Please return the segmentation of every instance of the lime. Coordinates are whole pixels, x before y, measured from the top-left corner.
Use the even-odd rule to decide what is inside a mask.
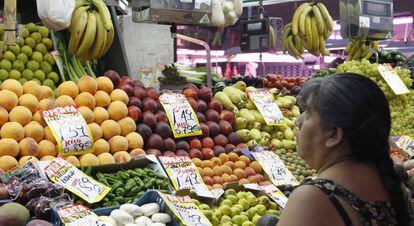
[[[9,78],[17,80],[21,78],[21,74],[20,71],[16,70],[17,69],[12,69],[9,73]]]
[[[55,84],[58,83],[59,79],[59,75],[55,72],[54,71],[50,72],[47,76],[47,78],[53,80],[53,81]]]

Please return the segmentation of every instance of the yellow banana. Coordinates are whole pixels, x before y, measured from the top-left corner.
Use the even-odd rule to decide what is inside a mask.
[[[359,49],[355,54],[352,59],[355,60],[360,60],[363,55],[362,56],[363,53],[362,48],[359,48]]]
[[[101,58],[110,48],[113,42],[115,33],[114,34],[114,29],[110,29],[112,30],[107,31],[107,39],[105,44],[105,48],[99,53],[99,57],[97,58]]]
[[[358,50],[360,46],[360,40],[356,40],[358,41],[354,44],[353,48],[351,48],[350,53],[349,51],[348,56],[351,56],[351,59],[353,59],[353,57],[356,53]]]
[[[296,10],[293,16],[292,21],[292,31],[293,35],[298,35],[299,25],[299,19],[300,15],[305,7],[310,5],[310,3],[306,3],[308,2],[301,4]]]
[[[297,49],[300,54],[303,54],[304,50],[303,49],[302,40],[299,36],[295,35],[297,36],[293,36],[294,40],[294,44],[296,49]]]
[[[306,40],[307,44],[306,42],[307,48],[308,50],[312,50],[313,44],[313,42],[311,32],[312,32],[311,17],[309,16],[307,16],[305,21],[306,29]]]
[[[319,8],[321,14],[325,21],[325,25],[328,29],[330,31],[334,30],[333,29],[333,20],[329,13],[327,9],[323,4],[319,2],[315,5]]]
[[[89,55],[92,59],[97,59],[101,51],[105,48],[105,44],[107,39],[107,33],[104,27],[102,19],[99,13],[95,11],[93,12],[95,15],[96,19],[97,29],[94,42],[90,50]]]
[[[309,5],[305,7],[301,13],[299,19],[299,32],[300,30],[301,34],[306,35],[306,31],[305,26],[306,26],[305,21],[309,14],[312,10],[312,7],[313,6]]]
[[[331,31],[326,27],[328,26],[323,27],[325,28],[324,31],[324,38],[327,39],[331,36],[332,32],[333,31]]]
[[[287,40],[288,45],[290,50],[293,52],[293,56],[297,59],[299,58],[303,59],[303,57],[295,47],[292,40],[293,40],[292,37],[293,36],[289,36]]]
[[[271,26],[269,26],[269,45],[270,49],[275,49],[276,47],[276,36],[274,28]]]
[[[350,41],[345,50],[346,53],[350,53],[351,50],[354,46],[356,42],[355,38],[354,40],[353,38],[352,41]]]
[[[326,49],[326,45],[324,37],[321,34],[319,37],[319,47],[320,53],[324,56],[328,56],[330,54],[328,50]]]
[[[321,55],[317,53],[321,53],[319,51],[319,36],[318,34],[316,21],[314,17],[311,17],[312,33],[311,32],[313,44],[312,49],[316,52],[317,56]]]
[[[369,51],[367,53],[363,58],[368,60],[370,57],[371,59],[371,57],[373,54],[373,52]]]
[[[313,10],[314,17],[316,21],[318,31],[319,35],[323,35],[325,31],[325,27],[323,18],[320,12],[318,7],[315,5],[312,6],[312,12]]]
[[[90,8],[90,6],[88,5],[79,5],[79,7],[74,10],[72,14],[71,22],[69,27],[69,31],[72,32],[73,29],[78,22],[80,18],[80,17],[83,13],[84,12]],[[81,1],[75,1],[78,2],[83,2]]]
[[[372,48],[377,51],[379,50],[379,48],[378,41],[372,41],[371,44]]]
[[[284,53],[286,52],[286,48],[287,44],[286,42],[288,35],[289,37],[292,30],[292,23],[288,23],[290,24],[285,25],[283,32],[282,42],[284,49]]]
[[[76,24],[71,32],[68,48],[69,53],[74,54],[75,54],[77,50],[81,39],[85,31],[86,26],[88,19],[88,14],[85,10],[79,17]]]
[[[102,18],[105,29],[108,31],[114,28],[113,27],[113,26],[110,12],[109,12],[108,8],[105,3],[101,0],[92,0],[93,5],[97,8],[98,11]]]
[[[97,27],[96,17],[94,13],[90,12],[88,12],[88,20],[84,34],[82,40],[76,53],[78,56],[82,56],[86,57],[94,41],[96,33]]]

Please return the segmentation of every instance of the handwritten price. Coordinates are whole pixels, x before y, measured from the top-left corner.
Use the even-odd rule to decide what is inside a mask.
[[[195,173],[183,174],[179,175],[179,177],[177,177],[177,181],[178,185],[180,188],[189,187],[191,188],[195,186],[193,185],[200,184],[201,184],[201,180],[200,182],[198,175],[194,172]]]

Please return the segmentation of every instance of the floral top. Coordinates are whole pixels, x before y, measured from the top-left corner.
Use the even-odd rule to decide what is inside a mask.
[[[301,185],[312,185],[317,187],[321,189],[325,194],[330,195],[332,194],[343,200],[355,210],[359,213],[360,221],[362,226],[382,226],[397,225],[396,216],[394,209],[392,207],[390,202],[386,201],[377,201],[365,202],[358,198],[355,194],[348,190],[344,187],[338,184],[333,181],[325,179],[315,179],[311,180],[304,180]],[[411,219],[413,219],[412,212],[411,210]],[[411,207],[411,203],[409,203],[409,207]],[[414,225],[413,221],[411,225]]]

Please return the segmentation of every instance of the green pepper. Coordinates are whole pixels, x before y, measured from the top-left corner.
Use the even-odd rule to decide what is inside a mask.
[[[137,187],[133,187],[127,194],[127,196],[134,196],[141,191],[141,188],[136,186]]]
[[[122,196],[125,195],[126,191],[124,188],[118,188],[115,190],[115,194],[118,196]]]
[[[136,186],[135,180],[133,179],[128,179],[128,180],[125,186],[125,189],[128,191],[134,187],[135,186]]]
[[[120,203],[116,201],[113,201],[111,204],[111,206],[116,206],[120,205]]]
[[[112,190],[117,190],[115,189],[119,188],[123,186],[123,182],[122,181],[118,181],[112,186]]]
[[[157,180],[154,178],[150,178],[150,180],[148,180],[148,181],[145,185],[146,188],[149,188],[154,186],[154,182]]]
[[[106,179],[102,173],[98,172],[96,175],[96,176],[100,182],[101,182],[107,186],[109,186],[109,184]]]

